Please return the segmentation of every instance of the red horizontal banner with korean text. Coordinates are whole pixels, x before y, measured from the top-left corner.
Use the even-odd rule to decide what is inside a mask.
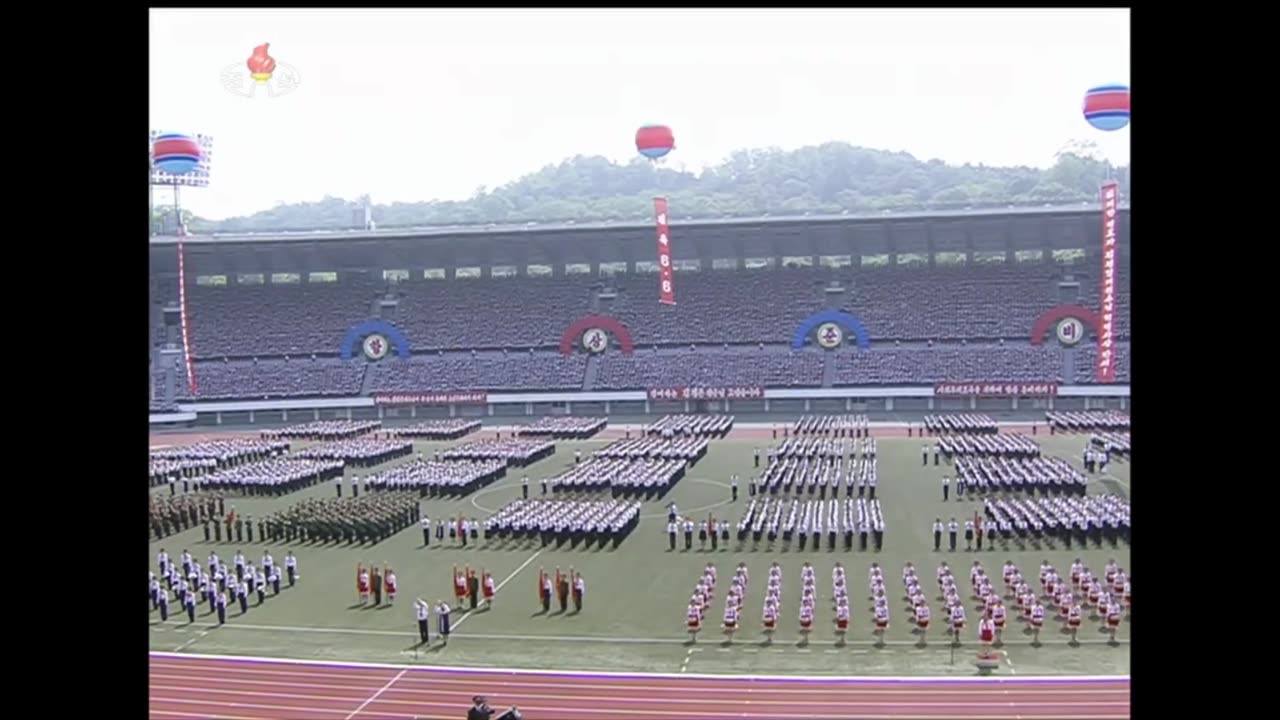
[[[1114,340],[1116,293],[1118,222],[1118,182],[1108,181],[1101,186],[1102,227],[1102,261],[1100,291],[1100,306],[1095,378],[1098,383],[1111,383],[1115,381],[1116,363]]]
[[[657,231],[657,243],[660,292],[659,299],[662,304],[674,305],[675,301],[671,252],[668,217],[668,202],[666,198],[655,197],[654,202]]]
[[[990,397],[1053,397],[1057,395],[1059,387],[1057,383],[1010,383],[988,382],[974,382],[970,383],[944,383],[936,385],[934,391],[935,397],[969,397],[973,396]]]
[[[373,395],[374,405],[482,405],[488,403],[487,392],[476,391],[474,392],[433,392],[411,393],[378,393]]]
[[[765,388],[755,386],[736,386],[734,387],[681,387],[651,388],[647,390],[647,396],[649,400],[684,400],[763,399],[765,395]]]

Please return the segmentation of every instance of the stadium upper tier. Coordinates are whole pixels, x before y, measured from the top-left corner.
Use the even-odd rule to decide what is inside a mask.
[[[616,288],[616,298],[597,298],[602,280],[584,275],[415,281],[398,284],[390,291],[399,303],[382,317],[401,329],[415,351],[444,350],[554,348],[573,321],[590,314],[612,315],[629,329],[638,345],[753,343],[787,343],[802,320],[821,309],[843,309],[862,321],[873,343],[900,341],[1026,341],[1033,321],[1045,311],[1063,304],[1097,305],[1096,275],[1072,274],[1072,284],[1063,283],[1064,268],[1042,263],[1004,265],[872,268],[834,270],[817,268],[676,273],[677,306],[658,304],[654,275],[626,275],[605,283]],[[336,354],[348,329],[380,314],[379,303],[388,293],[383,282],[356,275],[335,283],[194,287],[188,291],[190,333],[195,357],[206,359]],[[1128,337],[1128,275],[1122,267],[1118,287],[1118,334]],[[844,292],[826,291],[833,280]]]

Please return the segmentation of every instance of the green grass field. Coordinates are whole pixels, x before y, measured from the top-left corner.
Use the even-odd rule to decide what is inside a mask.
[[[157,612],[151,615],[150,643],[152,650],[441,665],[660,672],[899,675],[973,674],[969,656],[976,650],[975,615],[955,653],[939,628],[931,631],[928,647],[916,647],[903,603],[895,604],[885,647],[874,647],[864,583],[872,561],[885,566],[889,591],[899,591],[901,566],[912,560],[928,576],[943,559],[955,566],[958,577],[977,558],[994,574],[1011,557],[1027,574],[1047,558],[1063,571],[1079,556],[1097,573],[1111,556],[1131,571],[1128,547],[1068,551],[1061,547],[1003,547],[980,553],[933,551],[930,524],[935,516],[966,518],[977,504],[941,498],[940,476],[949,468],[920,467],[920,440],[879,439],[879,493],[887,525],[884,551],[754,552],[731,541],[716,551],[667,552],[664,502],[675,499],[682,511],[704,519],[708,511],[736,523],[747,502],[745,482],[738,503],[729,503],[728,475],[751,476],[753,442],[718,440],[664,501],[648,504],[640,526],[618,550],[596,551],[541,549],[534,544],[499,550],[472,545],[464,550],[449,542],[421,549],[421,533],[415,526],[374,547],[272,546],[277,562],[289,548],[299,557],[300,584],[242,616],[232,608],[225,626],[216,627],[202,604],[193,626],[181,614],[160,625]],[[1032,647],[1019,622],[1011,622],[1005,637],[1009,672],[1020,675],[1129,673],[1128,622],[1116,647],[1107,645],[1097,622],[1085,622],[1079,647],[1070,647],[1055,623],[1046,623],[1041,648]],[[470,614],[454,611],[454,634],[447,648],[418,649],[412,597],[451,600],[451,570],[454,565],[487,569],[502,584],[494,609]],[[753,581],[743,612],[743,631],[726,647],[718,630],[724,590],[720,588],[697,645],[686,645],[684,607],[704,564],[715,562],[725,582],[739,560],[749,563]],[[807,559],[817,568],[819,594],[830,597],[830,568],[839,560],[849,570],[851,595],[857,600],[846,644],[838,648],[828,628],[833,615],[824,601],[808,645],[800,645],[796,621],[801,563]],[[538,570],[558,567],[583,572],[588,588],[582,614],[540,616],[535,591]],[[481,519],[520,495],[520,470],[478,493],[456,502],[424,502],[424,510],[434,521],[464,513]],[[354,568],[358,561],[394,566],[403,595],[394,608],[355,609]],[[775,559],[783,564],[784,612],[771,645],[762,645],[758,630],[767,566]],[[559,443],[556,454],[528,469],[533,497],[537,478],[556,474],[572,461],[574,448],[589,452],[605,442]],[[148,565],[162,546],[175,558],[185,547],[202,563],[211,549],[198,528],[151,544]],[[331,483],[275,500],[234,499],[238,512],[256,515],[297,502],[302,496],[333,494]],[[1103,480],[1092,479],[1090,492],[1130,494],[1129,464],[1116,462]],[[1046,451],[1078,463],[1083,436],[1037,436]],[[224,542],[215,549],[228,561],[238,547]],[[244,546],[245,555],[256,561],[264,546]],[[426,454],[448,443],[419,443]]]

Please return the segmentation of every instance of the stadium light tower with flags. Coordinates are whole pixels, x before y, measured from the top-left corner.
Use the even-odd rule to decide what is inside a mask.
[[[153,235],[177,235],[185,231],[181,213],[181,188],[204,188],[209,186],[213,141],[212,137],[200,134],[194,135],[153,130],[150,134],[149,153],[150,213]],[[155,224],[155,191],[158,186],[171,189],[173,223],[164,222],[158,229]]]

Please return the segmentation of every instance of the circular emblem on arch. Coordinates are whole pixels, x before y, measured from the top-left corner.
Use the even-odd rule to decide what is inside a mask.
[[[622,354],[631,355],[634,349],[634,343],[632,335],[625,325],[614,318],[601,315],[588,315],[577,319],[566,328],[561,337],[559,348],[560,354],[569,355],[574,352],[575,343],[581,339],[584,344],[588,339],[585,334],[590,330],[597,329],[606,333],[605,341],[610,336],[617,341]],[[602,349],[606,348],[608,343],[604,342]]]
[[[607,334],[603,329],[597,328],[591,328],[582,334],[581,342],[584,349],[588,352],[595,354],[603,352],[608,347],[609,339]]]
[[[828,309],[814,313],[801,322],[795,329],[792,337],[791,348],[799,352],[811,338],[823,348],[832,349],[822,341],[821,329],[828,325],[833,325],[839,330],[841,343],[846,337],[850,337],[859,349],[868,349],[870,345],[870,338],[866,327],[854,316],[843,310]]]
[[[374,362],[379,361],[386,357],[390,349],[390,344],[385,336],[378,333],[369,334],[363,341],[362,346],[363,353],[367,359]]]
[[[1067,317],[1058,322],[1056,329],[1056,336],[1060,343],[1067,346],[1074,346],[1083,339],[1085,332],[1084,324],[1078,319],[1074,317]]]
[[[840,347],[844,341],[844,333],[841,327],[837,323],[831,322],[822,323],[817,329],[816,334],[816,341],[820,347],[830,350]]]

